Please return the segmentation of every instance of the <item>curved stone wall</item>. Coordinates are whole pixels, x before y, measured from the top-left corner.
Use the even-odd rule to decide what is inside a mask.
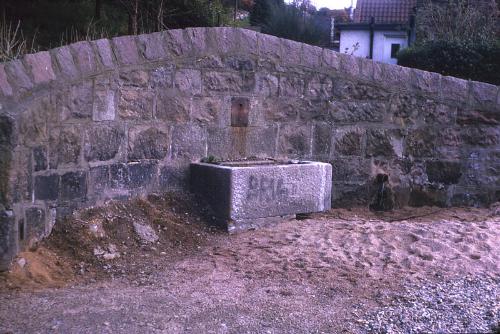
[[[500,112],[499,87],[366,60],[242,29],[224,28],[196,28],[78,43],[26,56],[22,59],[0,64],[0,262],[4,267],[16,252],[48,234],[56,220],[77,208],[94,205],[111,198],[125,198],[154,191],[187,188],[187,163],[211,155],[223,159],[251,156],[283,157],[320,160],[333,164],[333,206],[367,204],[369,189],[375,174],[388,173],[398,205],[482,205],[498,200],[500,195]],[[230,114],[241,112],[247,127],[238,126]]]

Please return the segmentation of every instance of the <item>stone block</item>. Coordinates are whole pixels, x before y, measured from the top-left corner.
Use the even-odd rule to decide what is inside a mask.
[[[143,34],[138,36],[138,41],[139,49],[143,57],[148,60],[160,60],[166,58],[167,54],[163,48],[163,44],[164,34],[163,32],[155,32],[157,33]]]
[[[332,187],[332,207],[336,208],[341,207],[346,207],[367,206],[370,202],[370,188],[368,184],[364,183],[359,184],[355,183],[355,184],[334,183]]]
[[[403,157],[403,135],[401,130],[377,130],[371,129],[367,130],[366,137],[366,156],[369,157],[375,156],[390,157]]]
[[[92,118],[93,110],[93,82],[89,80],[90,81],[85,81],[75,85],[70,86],[69,90],[65,90],[58,93],[56,98],[57,108],[58,112],[64,120],[71,119],[88,119]]]
[[[25,68],[20,60],[13,60],[5,64],[5,69],[9,79],[9,81],[15,88],[18,94],[23,94],[32,89],[33,88],[33,84],[27,73]]]
[[[498,127],[484,126],[468,126],[460,131],[460,140],[465,144],[478,147],[495,147],[500,144],[500,131]]]
[[[332,134],[333,128],[331,124],[327,123],[316,123],[313,130],[313,134],[312,153],[314,158],[317,159],[323,157],[329,157],[331,148]]]
[[[30,70],[35,84],[40,84],[49,82],[55,79],[56,77],[53,70],[51,57],[49,52],[44,51],[33,54],[28,54],[24,56],[24,60],[28,66]]]
[[[367,102],[339,102],[335,101],[328,104],[331,119],[335,122],[349,124],[360,122],[382,122],[386,112],[386,103],[384,102],[373,101]]]
[[[469,88],[467,80],[459,79],[454,77],[446,76],[441,77],[441,98],[446,101],[454,103],[457,105],[463,105],[468,102],[469,92]]]
[[[161,90],[171,88],[173,87],[173,64],[168,66],[161,66],[156,68],[150,72],[150,80],[149,84],[153,89],[157,89]]]
[[[206,29],[206,39],[207,49],[210,53],[227,54],[237,50],[237,32],[235,28],[229,27],[216,27],[212,28]]]
[[[448,203],[448,192],[446,188],[442,188],[426,187],[418,186],[412,188],[410,192],[409,205],[414,207],[431,206],[446,207]]]
[[[101,39],[91,42],[94,46],[97,51],[97,53],[99,57],[101,65],[106,69],[110,69],[115,67],[113,52],[110,43],[111,42],[107,39]]]
[[[267,73],[258,73],[256,76],[256,92],[259,96],[266,97],[270,97],[277,96],[279,91],[279,79],[277,76]]]
[[[6,210],[0,205],[0,272],[9,270],[10,265],[12,260],[16,255],[18,251],[18,232],[14,216],[12,211]]]
[[[7,160],[11,157],[10,161],[2,161],[2,163],[7,163],[10,168],[5,171],[3,171],[1,180],[3,184],[0,184],[0,190],[5,189],[5,192],[0,193],[0,198],[9,208],[12,203],[24,201],[31,201],[33,196],[31,150],[23,147],[17,147],[13,150],[8,151],[11,156],[7,155]]]
[[[125,189],[129,188],[130,181],[128,168],[127,164],[119,163],[117,164],[113,164],[109,166],[110,170],[109,172],[110,174],[110,185],[112,189]]]
[[[129,161],[145,159],[152,159],[161,160],[165,158],[169,149],[170,140],[169,139],[169,133],[167,129],[160,129],[153,127],[147,127],[143,126],[141,127],[133,127],[129,130],[128,157]],[[185,134],[188,135],[189,131]]]
[[[255,88],[255,73],[251,72],[218,72],[210,71],[204,73],[202,77],[204,93],[252,93]]]
[[[237,71],[255,71],[256,67],[254,60],[253,60],[247,56],[243,55],[231,55],[223,58],[221,66],[223,68],[229,69]]]
[[[328,100],[332,99],[333,91],[333,80],[331,77],[322,75],[316,74],[307,82],[306,89],[306,95],[307,95],[313,98]]]
[[[302,51],[303,44],[295,41],[286,39],[282,39],[282,51],[284,55],[286,55],[283,61],[283,65],[288,66],[294,66],[301,65]]]
[[[303,97],[305,93],[305,80],[303,76],[299,74],[291,74],[293,73],[281,76],[280,81],[279,91],[279,95],[285,97]]]
[[[322,62],[322,66],[326,68],[329,72],[337,72],[340,68],[340,58],[339,53],[325,48],[324,50],[323,48]]]
[[[265,120],[269,121],[292,122],[297,120],[298,114],[303,104],[303,100],[295,99],[277,99],[271,98],[263,101],[262,105],[262,109],[264,116]]]
[[[417,69],[411,69],[412,84],[413,88],[425,93],[436,95],[440,92],[441,77],[442,77],[439,73],[429,72]]]
[[[426,171],[428,178],[429,182],[433,182],[442,183],[447,185],[454,184],[458,183],[462,175],[461,166],[463,165],[459,162],[445,161],[436,160],[426,161]]]
[[[190,46],[184,35],[183,30],[179,29],[175,29],[173,30],[168,30],[164,32],[164,45],[165,49],[168,53],[174,57],[178,57],[189,56]]]
[[[48,159],[46,147],[42,146],[38,146],[34,148],[33,149],[33,168],[35,172],[39,171],[46,170],[48,166]]]
[[[77,127],[67,127],[61,128],[53,128],[50,132],[49,142],[50,152],[50,169],[56,169],[59,165],[73,164],[77,164],[79,161],[82,143],[80,131],[82,130]]]
[[[54,106],[53,101],[46,97],[45,97],[31,101],[26,105],[26,109],[21,112],[17,126],[19,133],[19,140],[28,146],[34,146],[47,141],[48,137],[47,129],[48,123],[53,123]]]
[[[150,75],[147,71],[143,70],[128,70],[124,71],[120,71],[118,81],[120,87],[136,87],[145,88],[149,86],[150,80]]]
[[[461,125],[472,126],[482,126],[487,125],[496,126],[500,125],[500,112],[492,109],[477,110],[463,109],[459,109],[457,119],[457,124]]]
[[[25,223],[26,229],[25,234],[28,244],[31,245],[42,239],[46,234],[46,214],[44,209],[40,207],[31,207],[25,209]]]
[[[363,130],[356,128],[354,129],[337,130],[335,134],[334,145],[335,152],[335,156],[361,156],[362,152],[362,144]]]
[[[360,67],[360,78],[365,79],[363,80],[368,81],[372,82],[373,81],[374,69],[374,63],[372,59],[369,59],[361,58],[357,61],[359,61]]]
[[[355,56],[347,55],[348,54],[339,53],[338,55],[340,59],[340,71],[345,74],[353,78],[358,78],[360,74],[360,64],[358,60],[359,58]]]
[[[154,180],[157,173],[157,162],[151,162],[129,163],[128,166],[129,186],[132,188],[142,188],[154,186],[153,185]]]
[[[189,171],[186,167],[171,165],[167,165],[160,168],[159,177],[159,183],[160,189],[178,189],[187,190],[189,183]]]
[[[362,84],[352,81],[340,79],[334,82],[333,96],[341,100],[348,100],[350,101],[355,100],[386,101],[390,98],[390,93],[385,89],[379,86],[375,86],[367,84]]]
[[[472,101],[475,106],[482,108],[487,108],[492,110],[496,104],[497,100],[498,92],[499,91],[498,86],[481,82],[471,81],[471,91]],[[496,109],[498,115],[500,113],[500,109]]]
[[[305,158],[310,156],[311,152],[311,125],[302,125],[302,126],[283,124],[285,125],[280,126],[279,132],[278,145],[278,154],[291,158]]]
[[[237,230],[251,219],[293,215],[299,213],[317,212],[330,209],[331,199],[331,165],[317,162],[306,162],[301,164],[252,165],[231,167],[230,165],[218,165],[201,163],[191,164],[190,179],[193,190],[206,198],[213,209],[217,218],[225,225],[230,233]]]
[[[121,143],[124,139],[124,132],[121,128],[109,126],[94,126],[85,130],[84,139],[84,156],[86,160],[90,162],[97,161],[105,161],[110,160],[116,157],[119,151]]]
[[[174,94],[168,94],[165,92],[161,92],[158,96],[158,100],[156,108],[155,118],[158,119],[179,124],[188,123],[190,118],[192,99],[191,97],[178,95]]]
[[[96,73],[97,69],[97,63],[96,56],[92,47],[90,43],[86,41],[81,41],[70,45],[74,55],[74,58],[79,68],[81,73],[86,76],[91,75]]]
[[[242,54],[246,54],[252,56],[257,56],[259,48],[258,47],[258,36],[256,32],[252,30],[246,29],[237,29],[236,34],[238,43],[237,48]]]
[[[62,47],[56,48],[52,50],[54,56],[58,64],[59,69],[62,76],[67,79],[73,80],[78,78],[80,74],[75,64],[72,54],[71,54],[69,46],[64,46]]]
[[[199,70],[189,69],[180,69],[175,72],[174,83],[174,87],[180,91],[185,93],[194,94],[201,94],[202,85],[201,78],[201,73]]]
[[[115,90],[109,89],[104,89],[94,90],[94,95],[93,108],[92,119],[95,121],[111,121],[115,119],[116,111],[115,104]]]
[[[207,29],[203,27],[196,27],[194,28],[190,28],[184,29],[185,36],[186,36],[185,40],[188,44],[190,49],[189,54],[193,56],[201,56],[205,54],[207,50],[207,42],[206,33]]]
[[[69,172],[61,175],[60,182],[60,194],[59,199],[63,201],[81,199],[85,199],[87,192],[87,187],[86,183],[87,179],[87,173],[80,171],[75,172]]]
[[[119,36],[121,37],[116,37],[112,39],[113,49],[114,47],[116,57],[117,57],[119,63],[124,65],[128,65],[137,64],[141,61],[137,45],[136,46],[135,36]]]
[[[13,95],[13,91],[12,88],[7,79],[7,74],[5,71],[5,66],[4,64],[0,64],[0,92],[5,96],[11,96]]]
[[[192,161],[201,159],[206,156],[207,142],[207,133],[205,128],[190,125],[188,126],[176,126],[173,131],[172,136],[172,153],[171,155],[172,159],[187,159]]]
[[[152,118],[153,110],[153,105],[154,93],[150,91],[131,88],[124,88],[119,90],[118,113],[121,119],[128,120],[147,120]]]
[[[301,62],[303,66],[309,67],[313,69],[317,69],[322,66],[321,65],[321,64],[323,49],[319,47],[310,45],[308,44],[303,44]]]
[[[263,34],[259,34],[257,35],[259,50],[259,57],[262,59],[277,63],[281,62],[282,58],[281,51],[281,39],[277,37],[269,35]]]
[[[50,175],[40,175],[35,177],[34,184],[35,199],[40,200],[57,200],[59,192],[59,179],[60,179],[59,175],[52,174]]]
[[[344,157],[340,158],[331,159],[330,163],[332,166],[332,178],[333,182],[344,183],[361,183],[368,182],[370,178],[370,162],[369,160],[356,157]]]
[[[92,196],[101,197],[103,191],[110,186],[109,166],[106,165],[102,166],[98,166],[90,168],[88,176],[89,180],[88,185],[88,197]]]
[[[228,123],[222,124],[224,117],[229,120],[228,111],[229,107],[225,100],[220,98],[206,97],[195,97],[193,100],[193,105],[191,113],[191,119],[195,122],[202,124],[214,124],[228,125]]]

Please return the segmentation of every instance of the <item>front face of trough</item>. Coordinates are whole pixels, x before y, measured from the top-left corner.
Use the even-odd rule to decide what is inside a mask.
[[[295,164],[285,163],[281,164],[253,162],[247,165],[240,163],[223,163],[219,164],[199,163],[191,163],[191,183],[193,191],[203,196],[211,206],[218,220],[231,232],[255,228],[286,217],[290,217],[300,213],[307,213],[324,211],[331,208],[331,177],[332,173],[330,164],[318,162],[302,162]]]

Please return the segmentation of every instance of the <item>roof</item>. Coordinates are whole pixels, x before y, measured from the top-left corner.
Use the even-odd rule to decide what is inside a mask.
[[[358,0],[354,13],[354,17],[353,19],[354,23],[369,23],[372,16],[376,23],[381,23],[385,24],[390,23],[394,23],[407,24],[414,7],[417,5],[417,0]]]

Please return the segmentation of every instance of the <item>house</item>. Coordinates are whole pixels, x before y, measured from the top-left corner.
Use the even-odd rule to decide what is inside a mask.
[[[361,57],[367,58],[386,63],[397,63],[396,55],[398,51],[407,47],[415,40],[415,18],[414,14],[417,6],[417,0],[358,0],[354,13],[353,22],[338,25],[341,32],[340,37],[340,46],[339,51]]]

